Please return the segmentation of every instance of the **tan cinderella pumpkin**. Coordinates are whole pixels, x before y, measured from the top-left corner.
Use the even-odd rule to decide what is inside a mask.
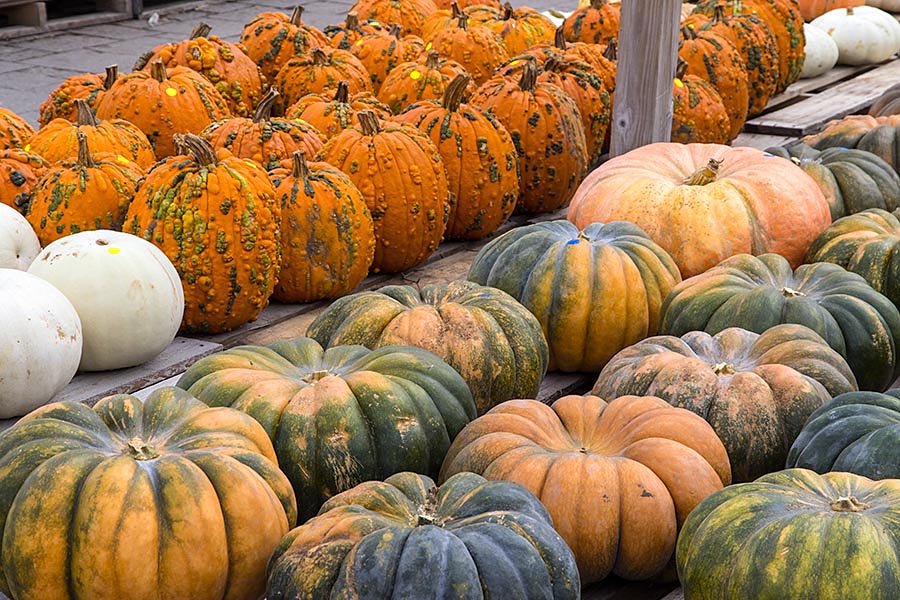
[[[769,252],[781,254],[795,267],[802,263],[806,252],[815,237],[830,224],[830,211],[827,201],[815,181],[789,160],[773,156],[758,149],[711,144],[679,144],[662,142],[643,146],[608,161],[589,174],[575,193],[568,210],[568,219],[581,228],[593,222],[624,220],[634,222],[671,254],[685,278],[696,275],[735,254],[746,253],[757,255]]]

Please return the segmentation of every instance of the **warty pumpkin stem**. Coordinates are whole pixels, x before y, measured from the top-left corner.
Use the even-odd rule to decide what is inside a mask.
[[[565,35],[562,24],[555,30],[554,37],[554,47],[563,50],[567,49],[567,42],[565,38]]]
[[[715,181],[718,170],[723,162],[715,159],[710,159],[706,165],[693,173],[683,181],[683,185],[706,185]]]
[[[514,9],[510,2],[504,2],[503,9],[502,20],[509,20],[513,18]]]
[[[345,20],[345,29],[350,30],[355,29],[359,27],[359,21],[358,12],[352,11],[347,13]]]
[[[377,134],[381,129],[378,118],[375,112],[371,110],[364,110],[359,112],[357,116],[359,120],[361,129],[364,135],[371,136]]]
[[[151,63],[150,73],[151,77],[160,82],[164,82],[167,78],[167,74],[165,65],[161,59],[158,59]]]
[[[254,113],[253,120],[254,123],[259,123],[267,121],[271,118],[273,107],[280,94],[275,86],[269,88],[268,92],[266,94],[260,101]]]
[[[180,136],[180,141],[188,151],[202,167],[215,165],[218,161],[213,147],[206,139],[194,134],[185,134]]]
[[[424,65],[429,69],[433,70],[439,68],[439,52],[432,50],[428,52]]]
[[[211,26],[206,23],[201,21],[194,28],[188,38],[192,40],[203,37],[204,38],[208,37],[211,31]]]
[[[457,27],[463,30],[468,30],[468,18],[465,13],[461,13],[457,18]]]
[[[349,86],[347,80],[340,80],[337,85],[337,87],[334,98],[334,101],[340,103],[348,103],[349,99]]]
[[[118,64],[113,64],[106,67],[105,70],[104,90],[108,91],[116,81],[118,77]]]
[[[310,172],[305,156],[305,151],[301,150],[298,150],[292,153],[292,169],[291,176],[297,179],[305,180],[309,178]]]
[[[302,21],[302,14],[304,10],[303,6],[296,5],[293,10],[290,19],[290,23],[296,26],[300,26]]]
[[[76,135],[78,147],[77,165],[83,168],[94,168],[97,166],[92,157],[88,145],[87,136],[83,131],[78,131]]]
[[[523,66],[522,73],[519,82],[519,87],[524,91],[533,91],[536,85],[537,72],[537,68],[533,60],[526,60]]]
[[[323,66],[327,64],[328,60],[328,56],[321,48],[315,47],[310,50],[310,54],[312,61],[313,65],[318,66]]]
[[[79,98],[74,101],[77,111],[77,119],[76,124],[79,126],[87,126],[96,127],[98,124],[97,120],[91,108],[85,100]]]
[[[444,92],[442,103],[443,108],[451,112],[457,111],[462,102],[465,90],[471,80],[471,76],[463,73],[456,76],[448,85]]]

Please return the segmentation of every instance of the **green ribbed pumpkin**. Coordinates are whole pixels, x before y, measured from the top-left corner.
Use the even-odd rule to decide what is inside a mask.
[[[807,255],[807,262],[827,262],[836,264],[863,277],[877,291],[885,295],[896,305],[900,306],[900,221],[896,214],[875,208],[867,210],[837,220],[814,240]]]
[[[659,310],[664,298],[681,278],[679,271],[671,257],[636,225],[624,221],[590,224],[583,231],[564,219],[518,227],[489,242],[476,256],[467,276],[469,280],[500,289],[510,294],[536,315],[543,329],[550,351],[549,370],[598,372],[614,354],[626,346],[657,332]]]
[[[301,522],[315,515],[325,500],[364,481],[382,479],[400,471],[411,470],[436,477],[453,437],[477,415],[471,393],[460,375],[435,355],[416,347],[386,346],[374,351],[355,345],[336,346],[325,350],[313,339],[301,337],[261,346],[238,346],[198,360],[182,375],[176,384],[211,406],[229,406],[244,411],[260,422],[272,440],[279,463],[295,490]]]
[[[681,336],[657,336],[646,339],[619,352],[600,373],[591,393],[607,399],[628,395],[657,396],[675,406],[690,410],[708,421],[724,444],[729,456],[734,482],[743,482],[782,468],[790,446],[811,413],[835,395],[857,390],[856,380],[846,361],[815,332],[801,325],[781,324],[759,334],[739,328],[728,328],[713,336],[701,331],[693,331]]]
[[[820,150],[801,143],[767,148],[766,152],[792,160],[818,183],[828,203],[833,220],[871,208],[879,208],[892,211],[900,206],[900,177],[892,166],[873,153],[862,150],[836,147]]]
[[[34,410],[0,435],[0,591],[16,599],[69,600],[77,598],[231,600],[258,598],[264,592],[267,558],[296,521],[296,503],[290,484],[278,467],[272,445],[261,426],[242,412],[224,408],[210,408],[178,388],[164,387],[151,393],[144,401],[125,394],[106,397],[90,408],[79,402],[58,402]]]
[[[538,499],[522,485],[505,481],[489,481],[473,473],[458,473],[438,487],[431,478],[404,471],[381,481],[369,481],[330,499],[322,508],[318,516],[290,532],[275,551],[268,567],[267,600],[306,598],[402,598],[406,599],[449,598],[469,599],[496,598],[575,600],[581,598],[579,576],[572,552],[553,528],[550,516]]]
[[[676,546],[676,564],[685,598],[695,600],[789,599],[794,600],[887,600],[895,598],[900,584],[900,480],[874,481],[854,474],[837,472],[820,475],[806,469],[791,469],[767,475],[753,482],[729,486],[709,496],[695,508],[684,524]]]
[[[547,369],[548,349],[540,324],[531,312],[504,291],[463,280],[423,286],[420,290],[412,286],[393,285],[349,295],[336,300],[312,322],[305,334],[326,347],[356,343],[371,349],[394,344],[417,346],[436,354],[462,375],[471,390],[479,415],[503,401],[518,398],[535,398]]]
[[[852,392],[839,395],[812,413],[788,453],[786,466],[805,468],[821,473],[836,471],[850,472],[873,479],[900,479],[900,466],[897,459],[897,454],[900,447],[900,389],[892,389],[885,393],[871,392]]]
[[[896,356],[900,347],[900,312],[888,298],[873,289],[864,278],[837,265],[824,262],[800,265],[795,272],[781,255],[769,253],[757,257],[747,254],[740,254],[727,259],[708,271],[685,280],[674,288],[662,305],[660,331],[665,334],[680,336],[691,331],[705,331],[713,335],[729,327],[739,327],[760,333],[780,323],[795,323],[807,326],[820,335],[847,360],[861,389],[879,391],[886,390],[900,374],[900,362]]]

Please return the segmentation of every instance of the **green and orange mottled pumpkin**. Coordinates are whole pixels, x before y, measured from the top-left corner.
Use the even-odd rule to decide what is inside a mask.
[[[513,7],[509,2],[505,2],[500,17],[495,20],[489,20],[484,24],[497,34],[506,48],[509,56],[514,56],[524,52],[536,44],[552,41],[556,27],[551,19],[536,9],[526,6]]]
[[[363,110],[373,110],[380,119],[388,119],[391,114],[390,109],[369,92],[360,92],[350,97],[347,81],[343,80],[338,83],[335,93],[328,92],[324,94],[308,94],[302,97],[285,109],[285,118],[305,121],[317,129],[326,141],[350,126],[359,127],[358,113]]]
[[[419,35],[426,18],[438,8],[433,0],[357,0],[349,10],[358,14],[360,20],[366,21],[370,20],[387,24],[397,24],[401,26],[403,34]]]
[[[698,414],[710,423],[728,451],[734,481],[747,481],[782,468],[790,446],[811,413],[835,395],[856,390],[856,380],[847,362],[815,332],[801,325],[783,323],[760,334],[736,327],[726,328],[714,336],[701,331],[690,332],[680,337],[661,335],[645,339],[617,353],[601,372],[591,392],[608,399],[629,395],[652,395]]]
[[[493,72],[499,65],[510,57],[510,53],[504,45],[502,39],[491,29],[482,25],[470,24],[466,13],[461,13],[457,21],[449,27],[438,30],[426,40],[426,49],[436,51],[442,56],[457,61],[473,79],[476,85],[480,85],[490,78]]]
[[[50,167],[50,163],[38,155],[20,148],[0,149],[0,202],[16,209],[22,213],[26,212],[30,199],[31,191],[44,172]]]
[[[373,222],[365,201],[355,184],[345,173],[324,162],[307,163],[304,152],[298,150],[286,164],[290,167],[273,169],[269,174],[275,184],[275,196],[281,212],[281,269],[272,297],[282,302],[299,303],[343,296],[353,291],[368,274],[374,255],[375,242]]]
[[[50,93],[47,99],[41,104],[38,121],[41,127],[58,117],[70,121],[76,121],[78,117],[78,109],[74,101],[78,99],[84,100],[90,108],[94,110],[101,96],[119,76],[117,65],[113,64],[107,67],[104,74],[86,73],[69,77]]]
[[[240,36],[240,43],[246,53],[259,67],[262,74],[270,84],[275,81],[278,71],[287,61],[296,56],[302,56],[314,47],[329,45],[329,41],[325,34],[317,28],[302,21],[303,6],[297,5],[290,15],[276,11],[269,11],[260,13],[244,26]]]
[[[230,406],[248,413],[263,425],[273,442],[278,463],[293,485],[297,497],[300,523],[314,516],[327,499],[365,481],[382,479],[400,471],[409,470],[435,477],[451,441],[476,414],[475,405],[464,379],[447,364],[426,350],[405,346],[388,346],[372,351],[360,346],[337,346],[324,350],[315,340],[303,337],[277,341],[267,346],[238,346],[201,359],[187,369],[176,384],[211,406]]]
[[[79,402],[52,403],[34,410],[0,435],[0,591],[12,597],[63,600],[78,598],[236,600],[259,597],[264,592],[266,561],[281,539],[296,522],[296,500],[288,480],[278,468],[272,444],[260,424],[237,410],[208,407],[178,388],[165,387],[151,393],[144,401],[126,394],[106,397],[91,408]]]
[[[280,265],[280,210],[276,201],[274,187],[265,170],[254,162],[236,158],[225,149],[216,153],[206,140],[193,134],[175,138],[182,143],[181,153],[158,162],[142,179],[127,214],[123,231],[142,237],[158,246],[173,263],[182,281],[185,295],[185,309],[181,330],[210,334],[231,330],[255,319],[268,302],[276,282]]]
[[[314,47],[308,54],[295,57],[287,61],[279,71],[275,84],[283,95],[285,105],[291,105],[307,94],[324,93],[336,90],[339,82],[346,81],[349,93],[372,92],[372,86],[369,74],[362,62],[349,51],[327,47]]]
[[[676,76],[673,81],[673,110],[670,140],[674,143],[687,144],[728,144],[731,139],[731,120],[721,95],[702,77],[687,73],[687,63],[679,58]]]
[[[440,357],[464,377],[471,391],[479,414],[508,399],[536,397],[548,363],[548,349],[540,324],[531,312],[503,291],[463,280],[458,280],[443,284],[430,284],[419,289],[405,285],[392,285],[339,298],[317,316],[305,333],[326,347],[356,343],[372,349],[392,344],[411,345],[425,349]]]
[[[566,17],[561,26],[566,40],[571,42],[598,43],[605,44],[618,39],[618,33],[620,21],[620,3],[607,0],[591,0],[587,4],[578,8]]]
[[[34,133],[33,127],[24,119],[12,111],[0,106],[0,150],[12,148],[22,148],[26,145],[27,141]]]
[[[415,59],[424,52],[425,42],[418,35],[401,35],[400,26],[395,24],[389,30],[387,35],[380,31],[363,35],[350,46],[350,50],[360,61],[369,73],[373,91],[377,94],[387,74],[398,65]]]
[[[454,60],[440,56],[436,51],[431,50],[416,60],[400,64],[388,73],[378,93],[378,99],[390,108],[392,114],[398,114],[411,105],[424,100],[441,100],[449,83],[458,76],[467,73],[463,65]]]

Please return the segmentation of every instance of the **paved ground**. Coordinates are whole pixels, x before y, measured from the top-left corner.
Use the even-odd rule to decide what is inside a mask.
[[[186,38],[194,26],[201,20],[212,26],[212,33],[230,41],[238,41],[242,27],[260,12],[274,10],[290,13],[299,0],[211,0],[186,4],[177,10],[168,8],[161,11],[158,23],[151,27],[146,18],[84,27],[65,31],[9,40],[0,40],[0,106],[13,110],[36,126],[39,107],[53,89],[68,76],[88,72],[102,73],[106,66],[114,63],[119,65],[120,72],[128,72],[140,54],[160,44]],[[300,3],[304,6],[303,20],[320,28],[341,21],[355,0],[308,0]],[[512,0],[514,6],[526,5],[542,10],[553,8],[570,11],[577,5],[577,0]]]

